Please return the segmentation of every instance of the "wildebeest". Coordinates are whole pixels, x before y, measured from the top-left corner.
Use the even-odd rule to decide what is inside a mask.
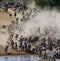
[[[6,45],[4,47],[5,54],[7,54],[8,48],[10,46]]]

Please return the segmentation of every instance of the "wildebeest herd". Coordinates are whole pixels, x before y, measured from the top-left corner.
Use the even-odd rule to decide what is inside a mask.
[[[27,9],[26,5],[22,4],[22,3],[10,2],[2,2],[0,3],[0,7],[3,11],[7,12],[8,10],[8,8],[13,8],[15,11],[18,7],[20,9],[18,10],[23,10]]]
[[[16,33],[14,37],[14,30],[17,29],[20,31],[22,29],[19,24],[18,26],[19,23],[18,20],[19,22],[19,18],[17,17],[15,22],[14,20],[10,22],[12,23],[7,26],[7,30],[9,34],[9,38],[7,42],[5,43],[8,43],[4,46],[4,50],[7,55],[8,48],[10,47],[15,50],[19,52],[24,51],[24,52],[28,52],[30,54],[38,54],[41,58],[46,59],[48,59],[52,61],[55,61],[56,58],[60,58],[60,39],[56,39],[55,36],[52,40],[52,38],[48,36],[47,38],[45,37],[41,38],[40,36],[35,36],[37,35],[25,37],[22,35],[19,37],[20,34],[17,33],[17,35]],[[0,8],[1,10],[0,11],[4,11],[4,12],[8,13],[8,9],[11,8],[12,8],[14,12],[14,15],[16,18],[17,14],[16,16],[17,12],[17,8],[18,10],[18,12],[22,12],[23,19],[22,17],[21,20],[22,21],[26,22],[23,20],[27,20],[30,19],[31,14],[33,18],[34,16],[33,12],[32,14],[32,10],[31,8],[29,13],[24,11],[28,9],[28,7],[27,6],[21,3],[17,3],[11,2],[6,3],[2,2],[1,4],[0,2]],[[35,7],[34,9],[35,13],[37,9]],[[1,27],[6,28],[6,26],[4,25]],[[17,42],[15,42],[13,38],[15,38]],[[8,14],[11,16],[12,16],[12,14]]]

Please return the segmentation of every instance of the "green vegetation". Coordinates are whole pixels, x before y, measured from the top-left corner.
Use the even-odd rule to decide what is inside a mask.
[[[56,6],[60,6],[60,0],[34,0],[36,4],[42,7],[47,6],[53,7]]]

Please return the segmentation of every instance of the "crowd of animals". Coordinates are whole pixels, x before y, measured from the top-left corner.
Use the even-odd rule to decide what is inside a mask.
[[[36,12],[35,13],[40,11],[35,8],[34,7],[34,10],[30,9],[30,10],[30,12],[26,12],[28,9],[29,11],[29,9],[26,5],[19,3],[10,2],[8,3],[0,3],[0,8],[1,10],[0,11],[4,11],[4,12],[8,13],[8,9],[11,8],[13,8],[11,9],[15,12],[14,13],[15,18],[17,15],[17,11],[18,13],[21,12],[22,16],[21,20],[20,21],[18,17],[17,16],[16,20],[11,21],[11,22],[8,26],[2,25],[2,26],[5,30],[6,28],[9,35],[9,37],[6,43],[8,43],[4,46],[4,50],[7,55],[8,48],[10,47],[15,50],[21,52],[21,51],[28,52],[30,54],[38,54],[39,56],[40,57],[44,59],[48,59],[52,61],[55,61],[57,57],[58,58],[60,59],[60,39],[56,39],[56,37],[52,38],[48,36],[46,37],[43,36],[42,38],[41,35],[37,36],[35,35],[31,36],[33,35],[25,37],[23,35],[19,35],[21,34],[17,32],[16,34],[14,33],[16,29],[17,30],[20,32],[22,30],[23,30],[21,26],[20,25],[19,21],[25,22],[27,22],[25,21],[30,19],[30,17],[34,17],[36,15],[32,14],[32,12]],[[11,16],[12,16],[12,14],[8,14]],[[15,38],[16,41],[14,41]]]

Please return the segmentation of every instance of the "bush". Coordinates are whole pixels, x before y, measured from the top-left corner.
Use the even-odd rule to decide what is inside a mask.
[[[34,0],[36,4],[44,7],[44,6],[48,6],[52,7],[56,6],[60,6],[60,0]]]

